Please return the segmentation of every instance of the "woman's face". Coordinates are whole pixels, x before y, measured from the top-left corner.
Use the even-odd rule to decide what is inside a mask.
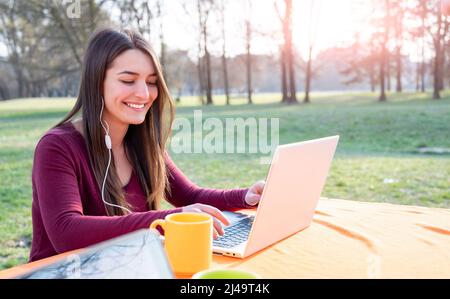
[[[158,97],[157,81],[157,77],[154,65],[150,57],[141,51],[136,49],[131,49],[124,52],[117,57],[106,72],[103,89],[103,95],[105,103],[104,116],[105,120],[127,125],[132,124],[141,124],[145,119],[147,113],[153,102]]]

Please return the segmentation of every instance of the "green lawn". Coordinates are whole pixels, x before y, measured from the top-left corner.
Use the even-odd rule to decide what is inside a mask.
[[[278,104],[279,94],[265,94],[255,95],[255,105],[246,105],[244,99],[234,98],[230,107],[224,106],[224,97],[216,97],[215,102],[219,105],[206,107],[193,106],[199,101],[194,97],[182,98],[177,110],[177,116],[192,119],[193,111],[202,108],[203,118],[216,117],[222,120],[231,117],[278,117],[280,125],[280,143],[287,143],[338,134],[342,137],[322,196],[337,198],[450,208],[450,154],[421,154],[418,149],[424,147],[450,149],[450,92],[446,91],[440,101],[430,100],[429,94],[406,93],[402,94],[390,94],[388,103],[377,103],[375,93],[313,93],[312,104],[288,106]],[[0,103],[0,269],[10,267],[27,261],[31,236],[31,170],[34,147],[42,134],[64,116],[74,103],[73,99],[21,99]],[[265,176],[269,166],[259,164],[260,156],[256,154],[172,154],[173,158],[179,167],[194,181],[202,186],[222,188],[244,187]]]

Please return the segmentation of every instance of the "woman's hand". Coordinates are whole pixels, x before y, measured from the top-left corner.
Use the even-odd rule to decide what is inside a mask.
[[[261,180],[252,185],[249,189],[245,197],[245,201],[248,205],[255,206],[259,203],[265,184],[265,180]]]
[[[226,226],[227,226],[231,223],[229,221],[221,211],[213,206],[202,204],[196,203],[198,204],[193,204],[182,208],[182,212],[183,212],[205,213],[211,215],[213,219],[213,235],[214,239],[217,239],[219,235],[223,235],[224,234],[224,230],[221,223],[222,223]]]

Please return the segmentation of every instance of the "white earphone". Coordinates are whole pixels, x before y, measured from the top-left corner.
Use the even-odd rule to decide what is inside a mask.
[[[111,161],[111,156],[112,144],[111,139],[109,133],[109,126],[107,122],[105,120],[106,128],[103,123],[102,116],[104,105],[104,101],[102,96],[102,106],[100,114],[100,122],[105,132],[105,144],[108,150],[109,156],[108,162],[103,182],[102,187],[101,193],[102,201],[107,205],[120,208],[132,214],[132,213],[133,212],[126,208],[119,205],[114,204],[106,202],[104,199],[104,193],[105,185],[110,165]]]

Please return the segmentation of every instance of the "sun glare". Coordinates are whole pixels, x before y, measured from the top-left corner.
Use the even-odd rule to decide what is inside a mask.
[[[308,55],[309,44],[313,44],[313,58],[319,52],[327,48],[348,44],[353,40],[356,32],[363,34],[365,33],[360,31],[371,30],[364,22],[367,16],[367,1],[349,0],[307,0],[303,1],[293,1],[293,43],[305,60]],[[269,31],[280,27],[281,24],[272,1],[258,1],[259,5],[252,10],[252,17],[254,22],[254,26],[257,31]],[[267,53],[268,47],[273,51],[277,49],[276,44],[281,43],[281,39],[273,39],[273,44],[268,45],[267,38],[265,42],[258,42],[258,38],[255,38],[255,42],[252,46],[255,53]],[[284,14],[284,1],[277,1],[280,13]]]

